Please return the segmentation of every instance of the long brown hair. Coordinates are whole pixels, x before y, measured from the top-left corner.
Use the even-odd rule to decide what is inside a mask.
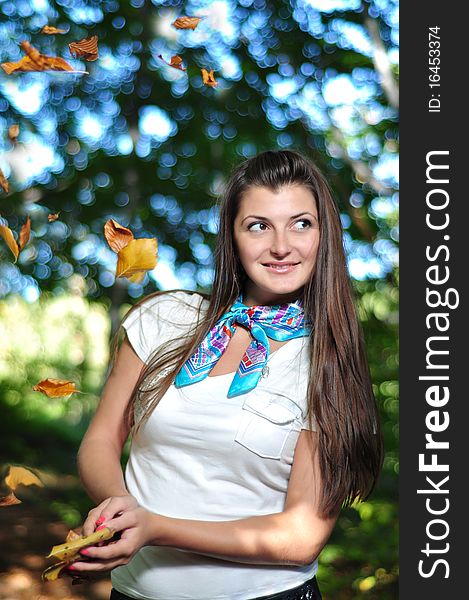
[[[314,414],[317,428],[319,460],[323,484],[319,510],[323,516],[333,516],[344,505],[367,498],[375,486],[382,464],[383,452],[379,413],[373,393],[361,328],[357,316],[343,248],[342,228],[339,213],[326,180],[311,160],[293,150],[265,151],[239,164],[233,171],[219,202],[219,227],[214,254],[215,270],[211,295],[201,294],[210,303],[202,316],[200,307],[195,325],[175,348],[158,348],[143,369],[127,411],[128,424],[139,426],[145,421],[168,389],[185,361],[193,354],[208,332],[243,291],[246,275],[237,255],[234,241],[233,226],[243,194],[253,186],[265,187],[274,192],[285,185],[303,185],[311,191],[317,203],[320,232],[320,239],[315,271],[304,287],[302,296],[306,320],[313,322],[313,332],[309,341],[311,358],[308,387],[308,412],[310,425]],[[142,415],[138,423],[134,423],[134,412],[137,401]],[[153,296],[174,292],[156,292]],[[135,310],[141,302],[131,309]]]

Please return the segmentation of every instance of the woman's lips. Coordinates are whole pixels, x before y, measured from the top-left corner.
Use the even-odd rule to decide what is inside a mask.
[[[275,266],[271,264],[267,264],[263,265],[267,270],[273,273],[280,274],[290,273],[290,272],[294,270],[296,266],[300,263],[295,263],[297,264],[292,264]]]

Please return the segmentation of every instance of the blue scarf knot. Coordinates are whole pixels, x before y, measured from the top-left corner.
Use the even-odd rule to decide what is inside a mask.
[[[235,323],[242,325],[249,330],[253,338],[251,343],[245,352],[228,391],[228,398],[249,392],[256,387],[270,354],[268,337],[277,341],[284,341],[309,335],[312,328],[304,322],[304,313],[301,300],[281,305],[269,306],[258,305],[249,307],[243,304],[241,294],[229,310],[220,318],[209,332],[196,351],[185,363],[176,376],[174,383],[176,387],[181,387],[201,381],[206,377],[222,355],[235,331]]]

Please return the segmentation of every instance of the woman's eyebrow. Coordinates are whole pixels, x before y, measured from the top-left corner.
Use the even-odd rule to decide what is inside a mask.
[[[247,218],[254,218],[267,221],[271,222],[269,218],[257,215],[248,215],[241,221],[241,225]],[[297,218],[304,215],[309,215],[316,219],[316,221],[318,217],[309,212],[304,212],[297,214],[290,217],[290,220],[293,219]]]

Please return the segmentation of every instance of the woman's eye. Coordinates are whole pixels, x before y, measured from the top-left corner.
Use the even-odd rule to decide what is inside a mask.
[[[306,219],[302,219],[298,221],[297,220],[296,224],[300,223],[305,224],[302,228],[301,226],[300,229],[304,229],[311,226],[312,224],[310,220]]]
[[[262,231],[265,229],[260,229],[261,225],[262,227],[266,227],[266,224],[262,222],[257,222],[249,225],[248,228],[249,231]],[[253,229],[256,227],[257,227],[257,229]]]
[[[262,222],[255,222],[248,225],[248,230],[251,231],[264,231],[267,227],[266,223]],[[299,222],[301,225],[298,229],[303,230],[309,228],[312,226],[312,222],[308,219],[302,219],[295,222],[295,226],[298,226]]]

